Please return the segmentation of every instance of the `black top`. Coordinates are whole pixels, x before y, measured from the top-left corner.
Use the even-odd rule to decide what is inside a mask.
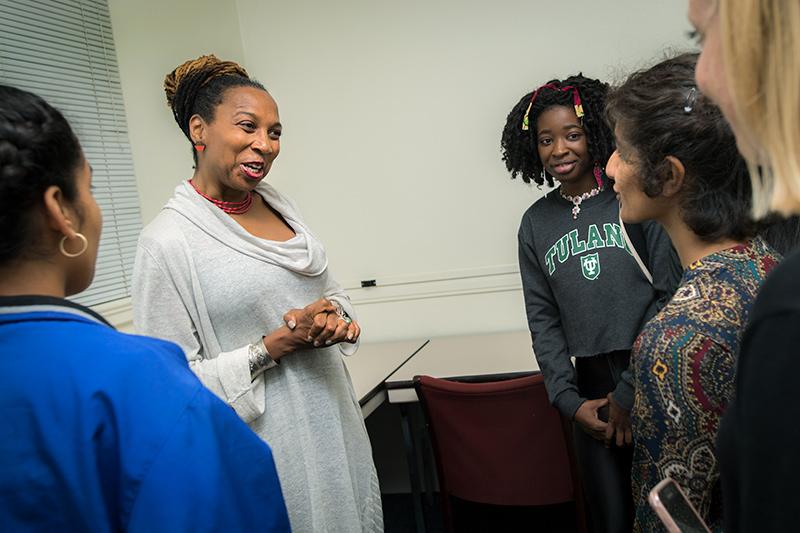
[[[721,422],[718,441],[726,532],[785,532],[797,529],[800,488],[800,386],[800,252],[795,252],[776,268],[765,283],[754,305],[750,323],[743,337],[737,372],[736,395]]]

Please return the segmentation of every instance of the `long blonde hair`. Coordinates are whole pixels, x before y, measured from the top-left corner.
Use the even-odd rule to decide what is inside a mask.
[[[754,196],[753,209],[756,216],[760,217],[772,210],[787,214],[800,212],[800,0],[719,0],[719,9],[723,57],[727,83],[730,88],[737,120],[755,151],[754,155],[748,155]]]

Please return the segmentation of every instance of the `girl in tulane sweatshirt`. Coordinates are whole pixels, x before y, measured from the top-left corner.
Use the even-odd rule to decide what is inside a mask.
[[[628,366],[631,347],[642,327],[670,297],[680,277],[680,266],[667,236],[657,223],[622,226],[619,219],[619,206],[603,169],[614,148],[613,136],[603,118],[607,84],[579,75],[562,80],[552,80],[524,96],[510,112],[502,137],[503,158],[512,178],[519,176],[527,183],[557,187],[539,199],[524,213],[518,233],[520,269],[528,321],[536,357],[543,374],[549,398],[562,415],[575,422],[574,445],[593,527],[596,532],[631,531],[632,505],[630,494],[631,440],[629,413],[633,403],[633,388]],[[612,403],[614,416],[609,419],[608,405]]]

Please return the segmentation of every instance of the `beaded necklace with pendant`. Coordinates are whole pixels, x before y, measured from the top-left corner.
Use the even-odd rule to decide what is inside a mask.
[[[572,196],[566,195],[559,190],[561,197],[573,204],[572,213],[574,221],[576,220],[581,210],[580,206],[583,201],[589,198],[596,196],[605,188],[601,185],[592,189],[591,190],[580,195]]]

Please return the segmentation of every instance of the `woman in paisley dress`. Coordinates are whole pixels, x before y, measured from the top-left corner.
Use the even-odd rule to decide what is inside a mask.
[[[617,139],[617,149],[606,167],[621,203],[621,217],[626,223],[657,219],[669,234],[684,267],[683,279],[671,301],[646,325],[634,345],[631,358],[636,389],[632,419],[634,442],[632,485],[636,511],[634,531],[660,531],[664,528],[646,501],[649,492],[662,478],[671,477],[678,483],[707,522],[716,527],[721,521],[719,467],[714,445],[721,417],[733,395],[736,359],[743,329],[761,284],[780,258],[760,237],[753,237],[754,226],[750,217],[751,189],[746,165],[737,150],[734,136],[718,109],[695,88],[694,73],[697,54],[683,54],[633,75],[609,97],[607,111]]]

